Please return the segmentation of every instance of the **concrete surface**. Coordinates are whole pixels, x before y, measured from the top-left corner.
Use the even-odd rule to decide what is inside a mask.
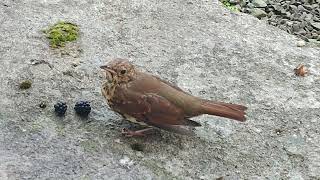
[[[320,173],[320,69],[320,49],[308,47],[296,47],[297,38],[276,28],[266,25],[255,18],[248,15],[232,13],[220,6],[217,1],[183,0],[130,0],[77,0],[5,0],[0,2],[0,81],[0,179],[212,179],[222,177],[228,179],[320,179]],[[109,110],[100,92],[102,76],[98,66],[114,57],[129,58],[140,67],[175,83],[193,94],[210,99],[245,104],[249,107],[247,122],[243,124],[216,117],[202,116],[194,119],[204,125],[197,129],[197,137],[185,137],[161,131],[150,137],[141,139],[125,138],[120,135],[120,128],[128,125],[121,117]],[[41,31],[59,20],[66,20],[78,24],[81,30],[81,39],[63,49],[53,50],[49,48],[48,42]],[[74,114],[72,105],[81,98],[92,102],[93,110],[88,120],[81,119]],[[53,105],[59,100],[66,100],[69,107],[66,118],[57,118],[53,112]],[[304,63],[310,70],[308,77],[296,77],[292,71],[299,63]],[[30,90],[18,90],[19,82],[26,79],[34,81]],[[135,142],[145,147],[143,151],[135,151],[131,147]],[[41,101],[48,102],[48,107],[42,110],[38,107]]]

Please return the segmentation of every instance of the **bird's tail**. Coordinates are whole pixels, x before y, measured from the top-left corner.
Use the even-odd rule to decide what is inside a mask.
[[[242,122],[246,120],[245,113],[246,107],[242,105],[232,104],[227,103],[217,102],[212,101],[204,100],[201,104],[202,109],[204,114],[214,115],[231,119],[237,120]]]

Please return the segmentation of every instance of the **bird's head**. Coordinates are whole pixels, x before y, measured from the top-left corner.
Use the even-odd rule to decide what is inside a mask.
[[[132,80],[135,75],[135,68],[128,60],[124,59],[116,58],[118,59],[115,59],[106,64],[107,65],[100,66],[101,69],[105,70],[106,74],[106,78],[108,82],[119,83],[126,83]]]

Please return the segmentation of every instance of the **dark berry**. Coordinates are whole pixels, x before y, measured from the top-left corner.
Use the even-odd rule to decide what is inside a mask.
[[[80,101],[76,103],[74,109],[78,115],[82,116],[83,117],[89,116],[88,115],[91,111],[91,107],[88,101]]]
[[[55,104],[54,107],[55,111],[58,116],[63,116],[65,113],[67,109],[67,106],[65,102],[59,102]]]

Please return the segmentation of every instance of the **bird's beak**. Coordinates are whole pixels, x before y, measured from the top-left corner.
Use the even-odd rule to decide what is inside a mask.
[[[106,71],[106,79],[111,82],[111,80],[112,82],[115,74],[116,76],[116,72],[113,70],[107,65],[102,65],[104,66],[100,66],[100,68]]]
[[[110,67],[106,65],[100,66],[100,68],[104,70],[110,69]]]

